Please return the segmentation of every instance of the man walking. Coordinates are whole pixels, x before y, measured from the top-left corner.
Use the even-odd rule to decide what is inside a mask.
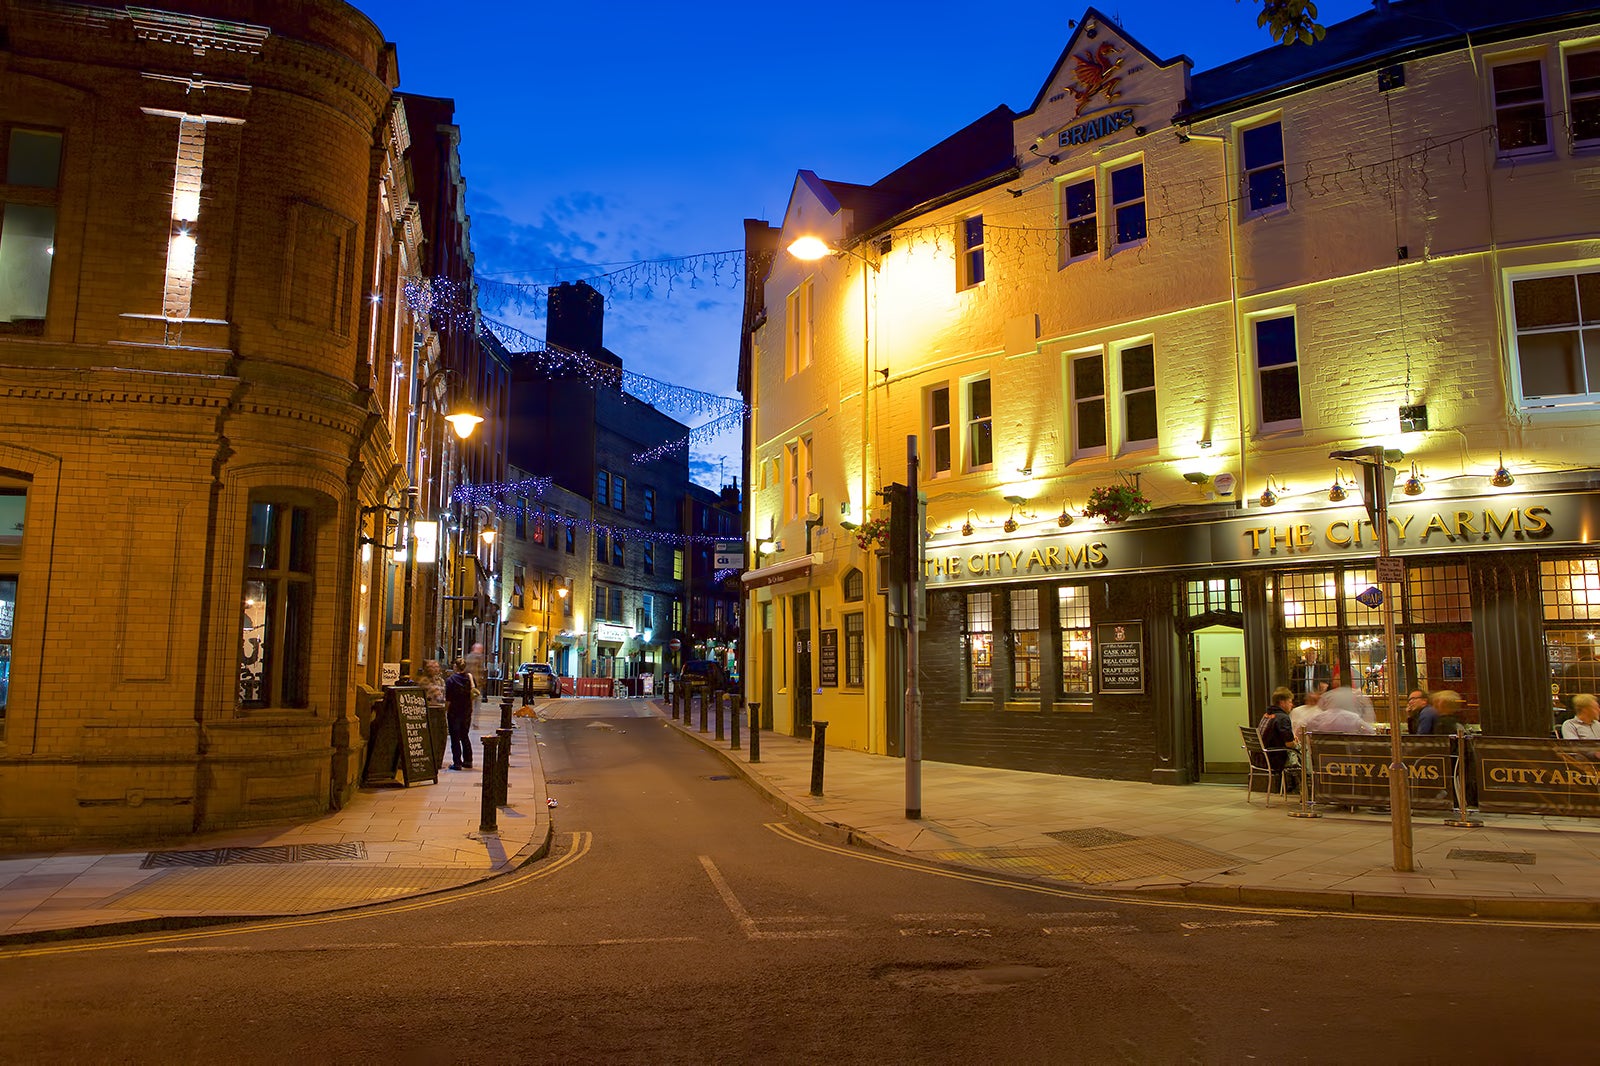
[[[473,707],[473,682],[462,659],[458,657],[453,664],[453,672],[444,682],[447,724],[452,753],[451,770],[472,769],[472,747],[469,733]]]

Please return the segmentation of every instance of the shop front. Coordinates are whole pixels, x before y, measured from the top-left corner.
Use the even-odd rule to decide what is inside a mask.
[[[1263,508],[1071,531],[1056,527],[980,543],[953,533],[930,538],[926,554],[928,604],[922,675],[924,755],[931,759],[1096,777],[1185,783],[1242,766],[1238,725],[1253,725],[1275,686],[1315,683],[1356,687],[1385,709],[1391,684],[1400,691],[1452,689],[1463,695],[1467,720],[1498,736],[1548,736],[1565,689],[1593,683],[1592,651],[1600,621],[1600,495],[1587,489],[1396,502],[1390,510],[1390,552],[1404,562],[1404,581],[1389,587],[1396,629],[1394,654],[1385,647],[1383,606],[1375,596],[1377,541],[1364,509],[1355,507]]]

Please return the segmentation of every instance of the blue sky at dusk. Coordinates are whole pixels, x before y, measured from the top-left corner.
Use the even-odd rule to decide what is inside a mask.
[[[1067,42],[1083,6],[1008,8],[983,25],[968,2],[871,2],[830,9],[726,2],[547,4],[363,0],[356,3],[397,47],[403,90],[455,99],[478,272],[491,280],[544,284],[585,278],[607,293],[605,343],[635,372],[708,392],[735,395],[741,289],[734,257],[639,268],[629,264],[739,250],[746,216],[780,222],[797,169],[810,169],[827,178],[868,184],[996,106],[1028,107]],[[1254,23],[1260,8],[1250,0],[1141,0],[1096,5],[1160,58],[1186,53],[1200,71],[1274,44]],[[724,434],[691,454],[694,479],[714,487],[739,474],[738,436]],[[542,339],[543,316],[509,306],[488,313]],[[1329,25],[1370,8],[1370,0],[1328,0],[1317,7]],[[706,418],[666,407],[667,413],[693,426]]]

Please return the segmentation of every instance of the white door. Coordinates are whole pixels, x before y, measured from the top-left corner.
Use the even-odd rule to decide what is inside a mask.
[[[1247,767],[1238,726],[1254,724],[1247,702],[1244,668],[1244,641],[1242,631],[1220,626],[1197,631],[1193,635],[1195,654],[1195,681],[1200,714],[1200,767],[1205,773],[1244,773]]]

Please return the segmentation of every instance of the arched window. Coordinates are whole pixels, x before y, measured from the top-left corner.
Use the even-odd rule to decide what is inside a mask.
[[[843,597],[846,602],[858,602],[864,599],[864,578],[860,569],[852,568],[844,574],[843,585]]]

